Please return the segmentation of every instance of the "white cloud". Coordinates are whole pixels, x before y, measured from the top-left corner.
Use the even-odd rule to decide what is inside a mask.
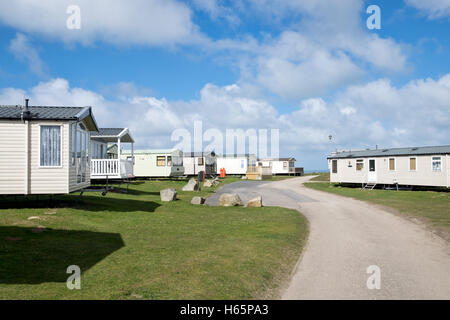
[[[62,40],[67,43],[78,42],[84,44],[91,44],[98,41],[116,44],[169,45],[177,44],[192,43],[203,41],[203,37],[198,31],[196,26],[191,19],[192,12],[186,5],[173,0],[136,0],[132,1],[120,0],[111,1],[107,0],[42,0],[38,1],[26,0],[0,1],[0,22],[24,32],[42,35],[52,39]],[[68,5],[78,5],[81,10],[81,30],[71,30],[66,27],[66,21],[70,15],[66,13]]]
[[[305,98],[326,94],[335,89],[353,83],[359,82],[369,69],[374,69],[388,73],[405,71],[407,66],[407,58],[401,45],[389,38],[384,38],[366,29],[364,18],[363,1],[357,0],[335,1],[287,1],[275,0],[270,6],[268,1],[267,6],[261,5],[259,11],[275,9],[267,13],[281,17],[298,14],[300,16],[298,24],[290,30],[283,31],[275,38],[267,38],[260,44],[254,48],[253,57],[246,60],[242,64],[242,82],[255,82],[284,98],[291,99]]]
[[[328,90],[335,89],[358,79],[363,75],[363,71],[342,51],[333,52],[317,44],[298,33],[292,32],[284,32],[273,46],[268,46],[264,52],[257,60],[257,81],[264,86],[283,97],[296,98],[302,98],[326,94]]]
[[[12,39],[9,46],[9,49],[17,59],[28,64],[31,72],[37,75],[43,77],[44,73],[45,66],[41,59],[37,50],[32,46],[31,42],[28,37],[21,33],[17,33],[15,38]]]
[[[216,21],[225,17],[245,18],[247,13],[275,16],[281,19],[294,15],[299,17],[299,22],[273,38],[269,35],[257,41],[252,35],[240,33],[233,39],[209,39],[193,22],[193,12],[187,4],[172,0],[140,0],[130,1],[46,0],[40,1],[19,0],[9,3],[0,2],[0,22],[28,33],[40,35],[69,43],[95,44],[99,42],[120,45],[143,45],[170,46],[180,44],[193,45],[220,59],[234,62],[241,67],[241,86],[251,85],[265,89],[291,101],[326,94],[340,87],[359,82],[370,67],[389,72],[404,71],[407,60],[401,46],[393,40],[369,32],[365,27],[363,0],[326,1],[312,0],[305,1],[283,0],[240,1],[231,3],[215,0],[192,0],[192,6],[209,14]],[[81,6],[81,30],[71,30],[66,28],[68,4]],[[275,23],[269,19],[268,24]]]
[[[445,17],[450,17],[450,0],[429,0],[425,1],[419,0],[405,0],[408,5],[412,6],[421,11],[425,14],[431,19],[435,19]]]
[[[360,85],[351,86],[328,101],[320,98],[312,98],[303,100],[295,111],[281,115],[271,103],[248,94],[247,90],[235,84],[222,87],[207,83],[200,92],[199,98],[191,101],[174,101],[150,96],[136,95],[130,90],[130,96],[124,97],[122,92],[118,98],[107,99],[98,93],[80,88],[72,88],[65,79],[57,79],[40,83],[27,91],[11,88],[0,89],[0,104],[20,104],[25,93],[31,98],[31,104],[48,105],[93,105],[95,116],[100,126],[125,126],[131,129],[139,147],[151,147],[155,148],[170,147],[174,145],[170,140],[172,130],[185,128],[192,132],[194,120],[202,120],[204,129],[217,128],[224,133],[225,129],[280,128],[280,146],[281,156],[294,155],[304,166],[314,169],[326,167],[325,155],[335,148],[350,148],[373,147],[377,144],[381,147],[433,145],[448,144],[450,133],[450,116],[448,112],[450,97],[450,73],[438,79],[420,79],[412,81],[401,87],[394,87],[386,78]],[[333,135],[335,142],[330,145],[328,138],[329,133]]]

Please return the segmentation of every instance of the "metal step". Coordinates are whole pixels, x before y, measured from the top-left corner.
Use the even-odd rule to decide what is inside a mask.
[[[374,183],[367,183],[367,185],[366,183],[362,189],[365,190],[369,190],[367,189],[373,190],[376,186],[378,184]]]

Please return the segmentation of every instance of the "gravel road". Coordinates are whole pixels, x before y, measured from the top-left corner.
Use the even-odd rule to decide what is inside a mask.
[[[423,226],[412,222],[375,206],[356,200],[310,189],[303,186],[303,182],[307,181],[311,177],[299,177],[276,182],[254,181],[242,181],[223,186],[215,195],[207,199],[207,204],[215,206],[221,193],[238,193],[243,201],[261,194],[264,206],[279,206],[300,210],[310,222],[310,233],[308,243],[293,273],[291,281],[282,294],[282,299],[450,299],[450,244]],[[368,278],[375,275],[366,273],[369,266],[378,266],[380,273],[380,289],[369,289],[367,284]]]

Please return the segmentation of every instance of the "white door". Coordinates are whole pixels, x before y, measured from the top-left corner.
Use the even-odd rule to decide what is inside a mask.
[[[376,163],[375,159],[369,159],[368,174],[368,182],[373,182],[373,183],[377,182],[376,164]]]

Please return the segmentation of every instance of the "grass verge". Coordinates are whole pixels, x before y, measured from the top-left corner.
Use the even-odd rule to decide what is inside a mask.
[[[298,258],[307,236],[307,221],[298,211],[274,207],[252,208],[235,207],[229,208],[191,205],[190,201],[194,195],[209,196],[215,189],[204,189],[200,192],[184,192],[180,190],[186,181],[139,181],[130,185],[129,193],[111,192],[104,197],[97,193],[84,194],[81,198],[77,195],[59,196],[52,199],[31,197],[1,201],[0,218],[0,299],[253,299],[277,297],[280,286],[288,277]],[[66,285],[66,268],[70,265],[78,265],[81,269],[81,290],[67,290]],[[159,191],[164,188],[177,188],[179,201],[166,203],[160,202]],[[225,179],[221,184],[233,181]]]
[[[328,172],[318,172],[320,173],[316,173],[306,174],[309,175],[318,175],[310,180],[310,181],[314,181],[329,182],[330,180],[330,173]]]

